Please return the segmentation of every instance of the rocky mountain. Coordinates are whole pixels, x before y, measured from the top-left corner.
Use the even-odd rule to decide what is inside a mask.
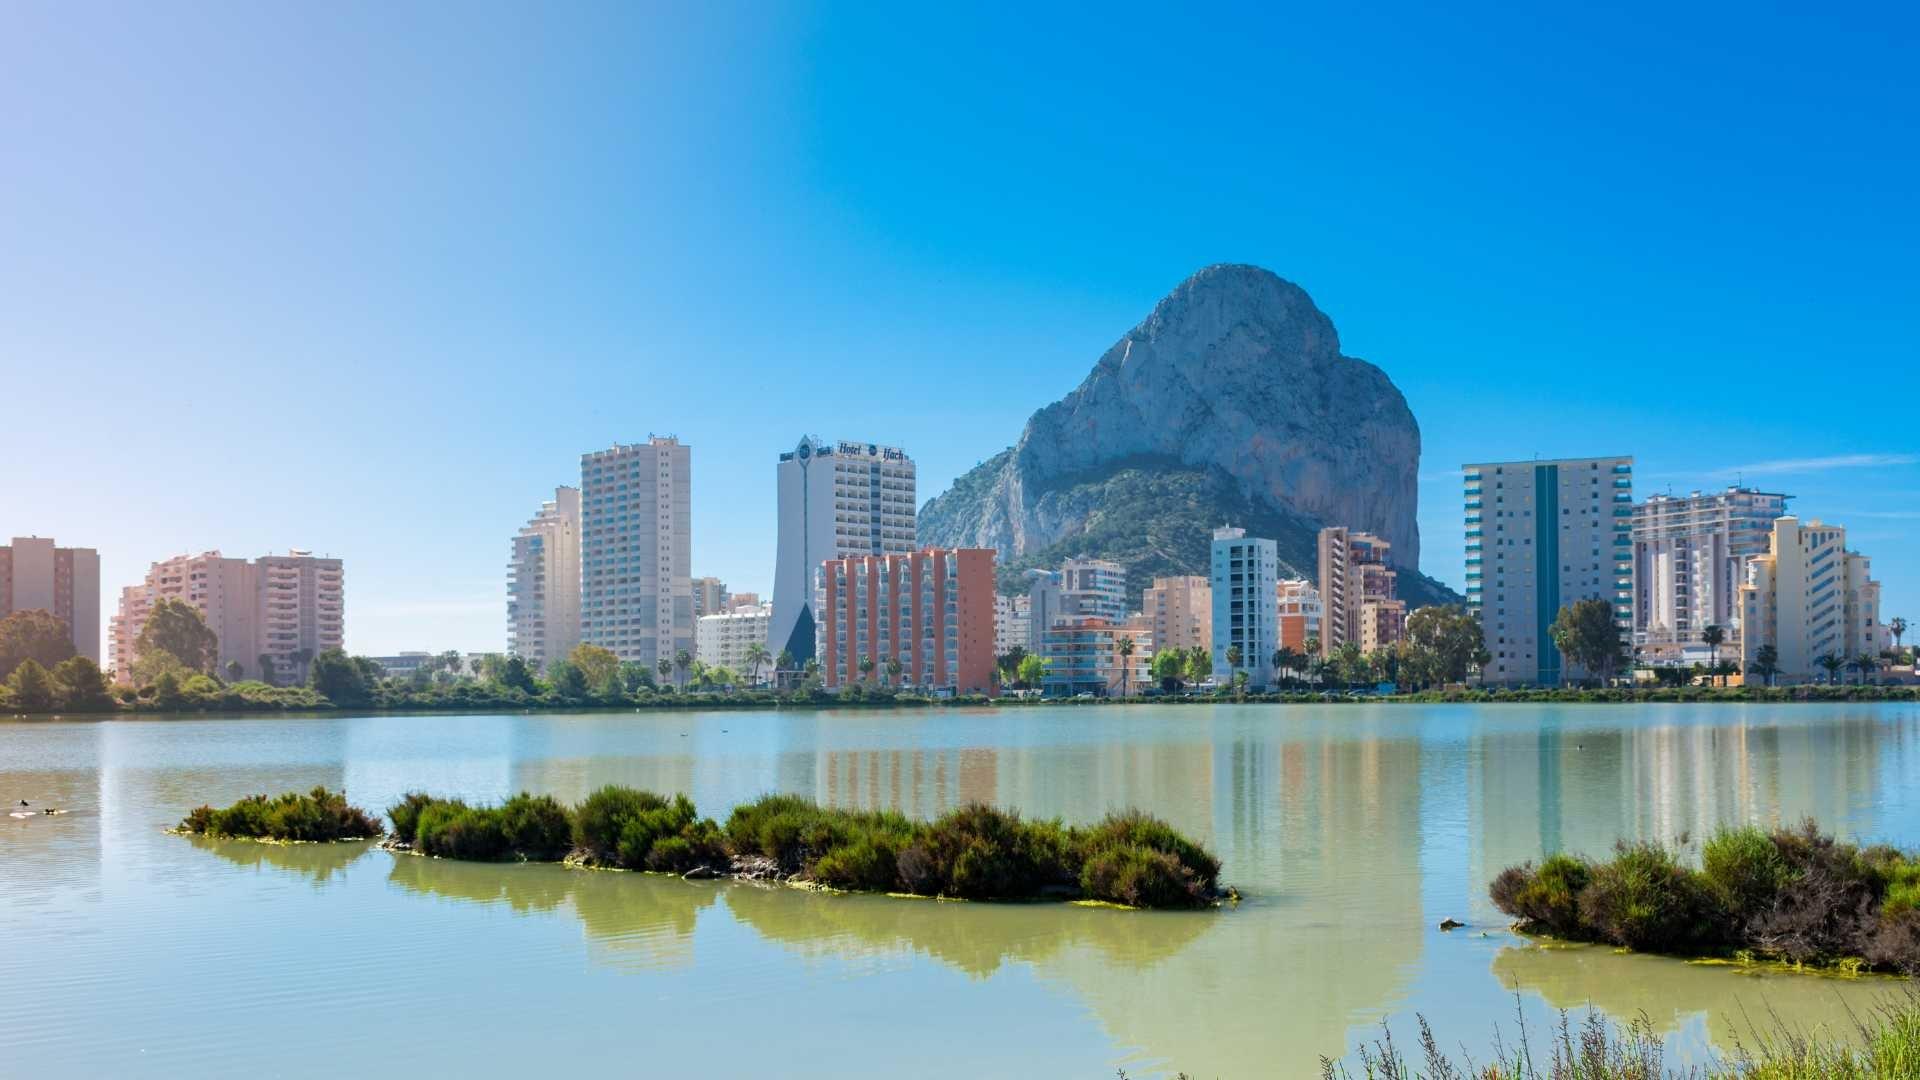
[[[1154,574],[1205,573],[1211,528],[1227,522],[1279,541],[1281,557],[1304,577],[1315,573],[1314,536],[1322,524],[1345,524],[1389,539],[1410,603],[1458,601],[1448,589],[1418,574],[1419,538],[1416,513],[1420,431],[1402,395],[1379,367],[1341,354],[1336,329],[1303,289],[1262,268],[1219,264],[1194,273],[1101,357],[1078,389],[1033,414],[1015,445],[967,473],[921,509],[917,526],[922,543],[996,548],[1009,588],[1023,569],[1086,554],[1126,563],[1134,596]]]

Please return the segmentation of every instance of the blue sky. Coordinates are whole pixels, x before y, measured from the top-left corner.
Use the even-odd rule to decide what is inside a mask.
[[[1257,263],[1303,285],[1338,325],[1346,351],[1381,365],[1407,396],[1425,434],[1420,513],[1427,571],[1461,581],[1457,464],[1470,460],[1633,452],[1642,494],[1747,480],[1797,495],[1796,510],[1846,523],[1886,584],[1886,614],[1920,614],[1920,460],[1915,429],[1920,74],[1912,9],[1649,8],[1637,11],[1222,9],[1182,22],[1162,7],[983,13],[757,5],[331,5],[325,10],[207,3],[184,7],[16,4],[0,33],[0,387],[0,535],[34,533],[99,548],[109,597],[156,559],[190,549],[251,555],[301,545],[347,558],[350,648],[499,648],[507,538],[588,449],[671,431],[695,446],[695,569],[771,591],[774,456],[806,432],[904,445],[918,459],[923,499],[1015,438],[1028,413],[1076,385],[1097,356],[1193,269],[1222,260]]]

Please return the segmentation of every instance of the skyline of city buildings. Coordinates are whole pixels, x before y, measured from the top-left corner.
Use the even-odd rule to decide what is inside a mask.
[[[101,597],[99,553],[93,548],[59,547],[53,538],[14,537],[7,546],[0,546],[0,619],[17,611],[44,610],[65,623],[76,654],[101,663]]]
[[[1746,580],[1746,561],[1767,552],[1776,519],[1786,514],[1787,495],[1731,485],[1722,491],[1674,496],[1656,493],[1635,507],[1632,522],[1634,588],[1632,642],[1642,660],[1665,664],[1711,661],[1713,651],[1703,641],[1707,626],[1719,626],[1728,642],[1735,641],[1741,631],[1742,613],[1739,590]]]
[[[1554,686],[1587,673],[1563,660],[1548,631],[1563,606],[1595,597],[1610,602],[1624,634],[1632,619],[1632,456],[1617,456],[1463,465],[1468,610],[1480,620],[1485,645],[1494,658],[1480,674],[1483,684]]]
[[[1275,540],[1249,537],[1242,527],[1222,527],[1214,530],[1210,554],[1211,630],[1214,675],[1231,679],[1237,672],[1246,671],[1250,685],[1265,688],[1273,677],[1273,655],[1278,645],[1277,591],[1278,587],[1278,554]],[[1231,649],[1239,649],[1239,663],[1230,662]]]
[[[507,576],[508,654],[519,656],[543,670],[551,663],[566,658],[581,640],[581,489],[562,485],[513,538]]]
[[[344,561],[294,548],[284,555],[265,555],[252,560],[223,556],[218,550],[181,555],[151,564],[141,583],[121,589],[117,613],[110,619],[111,669],[125,676],[139,660],[137,640],[154,606],[164,599],[181,600],[197,610],[218,641],[214,672],[224,674],[236,663],[243,676],[283,685],[305,680],[312,658],[327,649],[344,648]]]
[[[910,686],[960,693],[988,693],[994,689],[994,550],[929,548],[905,554],[857,555],[822,562],[820,607],[826,617],[818,629],[817,657],[825,686],[831,689],[857,682]],[[900,662],[898,680],[888,674],[888,660]]]
[[[1829,676],[1818,660],[1828,655],[1843,663],[1863,655],[1876,656],[1888,645],[1887,628],[1879,622],[1879,584],[1871,579],[1869,557],[1846,549],[1845,527],[1785,515],[1773,520],[1766,551],[1748,560],[1738,602],[1745,630],[1736,648],[1744,671],[1751,668],[1763,646],[1772,645],[1777,652],[1778,678],[1794,682]]]
[[[774,573],[773,608],[768,646],[773,653],[787,651],[800,666],[815,657],[820,597],[819,572],[826,561],[860,555],[908,554],[916,550],[916,473],[913,461],[900,448],[845,440],[832,444],[809,436],[801,439],[794,450],[780,453],[776,468],[777,537]]]
[[[1029,618],[1031,599],[1028,595],[1007,596],[996,591],[995,598],[995,655],[1006,655],[1016,646],[1026,649],[1029,633]]]
[[[659,659],[695,650],[691,565],[691,448],[671,436],[652,436],[646,443],[622,444],[581,455],[581,640],[611,650],[619,659],[654,667]]]
[[[1369,652],[1400,640],[1397,627],[1404,628],[1405,605],[1396,599],[1397,573],[1390,562],[1391,543],[1373,534],[1340,526],[1321,528],[1316,543],[1321,624],[1321,655],[1330,656],[1345,643],[1352,641]]]

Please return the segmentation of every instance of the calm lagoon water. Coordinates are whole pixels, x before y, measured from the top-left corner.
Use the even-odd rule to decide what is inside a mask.
[[[1207,1077],[1316,1076],[1320,1055],[1345,1056],[1388,1021],[1405,1046],[1423,1013],[1448,1042],[1485,1056],[1499,1024],[1511,1043],[1518,1011],[1539,1035],[1562,1008],[1650,1018],[1679,1062],[1706,1061],[1769,1009],[1808,1027],[1834,1022],[1891,991],[1888,981],[1750,974],[1592,948],[1546,949],[1509,934],[1484,885],[1504,865],[1560,849],[1601,853],[1619,836],[1670,840],[1734,820],[1784,824],[1809,816],[1850,835],[1920,847],[1920,709],[1910,705],[1161,707],[691,714],[620,713],[0,723],[0,802],[68,807],[67,816],[0,820],[0,1076],[526,1074],[596,1070],[714,1076],[1152,1076],[1182,1069]],[[711,814],[771,789],[928,815],[972,799],[1083,821],[1134,804],[1207,840],[1246,899],[1235,910],[1138,914],[1052,905],[955,904],[394,856],[365,846],[293,847],[194,841],[164,833],[193,804],[327,784],[376,809],[410,788],[488,800],[524,789],[572,800],[609,781],[689,793]],[[1470,929],[1437,932],[1450,915]]]

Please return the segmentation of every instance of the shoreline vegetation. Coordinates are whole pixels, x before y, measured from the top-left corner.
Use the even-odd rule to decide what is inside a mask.
[[[401,714],[425,714],[493,710],[518,712],[603,710],[634,711],[727,710],[932,709],[956,707],[1071,708],[1099,705],[1130,706],[1432,704],[1723,704],[1920,702],[1920,686],[1841,685],[1605,688],[1507,689],[1458,688],[1387,694],[1337,691],[1148,693],[1090,699],[969,695],[937,697],[881,686],[852,688],[837,694],[819,690],[679,690],[653,687],[636,693],[571,695],[548,692],[530,693],[476,683],[418,689],[406,684],[337,702],[309,687],[270,687],[260,683],[221,683],[202,675],[175,696],[144,696],[24,707],[15,701],[0,702],[0,715],[23,717],[148,716],[231,713],[334,713],[343,711]]]
[[[1920,976],[1920,855],[1882,845],[1860,846],[1824,834],[1811,820],[1794,829],[1722,828],[1701,844],[1697,867],[1683,856],[1685,837],[1675,846],[1621,842],[1610,859],[1594,860],[1563,853],[1503,870],[1488,886],[1494,906],[1516,920],[1515,930],[1563,940],[1603,943],[1636,951],[1693,958],[1773,961],[1799,968],[1842,973],[1875,972]]]
[[[383,846],[393,851],[464,861],[523,861],[672,874],[691,879],[729,878],[834,890],[955,899],[1008,901],[1061,900],[1150,909],[1199,909],[1238,899],[1219,884],[1219,859],[1157,818],[1136,811],[1118,812],[1089,827],[1068,826],[1057,819],[1025,820],[1019,814],[980,804],[962,806],[928,823],[891,811],[838,810],[792,795],[768,795],[733,809],[723,824],[699,815],[689,798],[609,785],[570,808],[550,796],[522,793],[496,805],[476,805],[412,791],[387,810],[393,827]],[[305,795],[253,796],[220,811],[206,805],[193,810],[177,829],[184,834],[278,841],[360,840],[388,835],[378,820],[322,786]]]

